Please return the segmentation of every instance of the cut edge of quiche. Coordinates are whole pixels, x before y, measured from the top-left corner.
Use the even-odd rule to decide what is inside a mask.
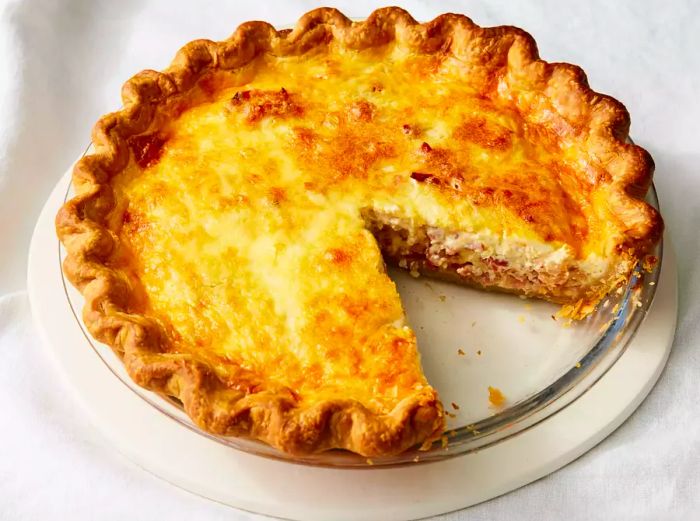
[[[119,199],[112,180],[136,161],[158,153],[157,131],[185,110],[182,99],[201,94],[203,84],[214,72],[242,70],[259,56],[280,57],[302,55],[323,47],[357,52],[390,44],[406,53],[454,58],[469,66],[471,80],[480,82],[484,92],[497,92],[533,124],[549,128],[566,152],[580,155],[579,169],[604,200],[598,201],[600,234],[611,235],[604,253],[615,261],[592,283],[587,278],[585,256],[574,254],[570,243],[547,253],[546,261],[534,262],[527,244],[496,240],[491,246],[488,231],[465,230],[406,219],[387,205],[363,208],[362,216],[387,258],[408,269],[449,276],[467,283],[539,297],[566,304],[564,312],[577,319],[591,312],[606,293],[629,278],[634,266],[658,242],[663,226],[659,213],[643,201],[651,181],[653,162],[646,150],[627,142],[630,118],[622,103],[589,89],[583,70],[569,64],[550,64],[539,59],[535,41],[524,31],[511,27],[480,28],[463,15],[446,14],[422,25],[400,8],[377,9],[364,22],[353,22],[334,9],[320,8],[304,15],[293,30],[278,31],[265,22],[246,22],[225,42],[193,41],[181,49],[165,72],[142,71],[127,82],[122,91],[123,109],[101,118],[93,129],[94,152],[81,159],[74,168],[73,180],[76,196],[63,206],[56,218],[57,233],[67,252],[63,271],[85,297],[83,319],[91,334],[120,354],[131,378],[141,386],[178,398],[191,418],[204,429],[217,434],[256,438],[295,455],[340,448],[368,456],[396,454],[421,443],[426,448],[444,431],[444,413],[436,393],[421,374],[406,395],[385,412],[353,399],[332,398],[302,404],[293,389],[274,382],[259,382],[259,377],[242,367],[223,379],[210,360],[181,353],[165,353],[162,348],[168,334],[160,320],[135,305],[141,291],[130,270],[123,269],[118,236],[110,222]],[[423,170],[409,173],[415,185],[451,183],[454,179]],[[397,323],[390,340],[402,342],[417,359],[414,336],[403,323]],[[433,148],[424,141],[416,152],[431,166]],[[493,138],[479,125],[470,131],[492,146]],[[476,195],[482,198],[511,197],[485,189]],[[133,143],[141,139],[139,158],[135,158]],[[368,105],[358,104],[357,109],[360,118]],[[240,105],[241,96],[237,91],[234,105]]]

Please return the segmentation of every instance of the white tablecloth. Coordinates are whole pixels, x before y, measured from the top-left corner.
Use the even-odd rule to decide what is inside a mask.
[[[179,46],[196,37],[224,38],[242,21],[258,18],[285,25],[316,4],[308,1],[266,1],[144,2],[0,0],[0,519],[170,519],[250,519],[258,517],[201,499],[162,482],[121,457],[96,434],[69,395],[45,356],[30,323],[25,287],[26,255],[33,223],[52,186],[87,144],[92,123],[103,113],[118,107],[120,83],[139,69],[165,67]],[[700,274],[696,267],[700,254],[700,57],[700,4],[690,1],[515,2],[506,0],[403,1],[417,19],[428,19],[443,11],[465,12],[481,25],[514,24],[529,30],[537,39],[542,56],[551,61],[568,61],[582,65],[595,89],[623,100],[633,116],[632,136],[651,151],[657,163],[656,181],[667,226],[677,251],[681,285],[678,333],[669,363],[655,390],[632,418],[603,443],[561,471],[496,500],[445,517],[451,519],[584,519],[700,519],[700,416],[697,403],[700,374]],[[350,15],[363,16],[379,3],[355,0],[329,3]]]

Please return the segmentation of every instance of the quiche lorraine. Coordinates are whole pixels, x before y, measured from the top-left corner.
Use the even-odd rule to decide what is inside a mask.
[[[138,385],[178,398],[197,425],[215,434],[256,438],[295,455],[341,448],[367,456],[389,455],[436,440],[444,430],[444,413],[436,392],[424,378],[414,335],[407,324],[396,287],[384,271],[384,258],[410,270],[556,302],[573,318],[585,317],[609,291],[628,280],[635,265],[657,241],[663,224],[657,212],[643,201],[654,166],[648,153],[627,141],[629,117],[621,103],[589,89],[583,72],[575,66],[542,62],[530,35],[513,27],[480,28],[463,15],[446,14],[421,25],[399,8],[379,9],[362,22],[353,22],[334,9],[322,8],[305,14],[293,30],[277,31],[266,22],[245,23],[225,42],[198,40],[183,47],[165,72],[143,71],[124,84],[122,109],[99,119],[93,132],[94,151],[77,162],[72,176],[76,195],[58,212],[56,230],[67,251],[63,271],[85,297],[83,318],[93,337],[113,347]]]

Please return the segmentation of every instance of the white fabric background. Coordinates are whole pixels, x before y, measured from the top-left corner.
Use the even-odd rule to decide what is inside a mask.
[[[164,68],[179,46],[196,37],[224,38],[242,21],[261,18],[277,24],[288,23],[318,3],[306,1],[269,1],[141,2],[0,0],[0,519],[16,520],[33,519],[252,519],[257,517],[198,498],[160,481],[121,457],[96,434],[69,396],[44,354],[30,323],[25,288],[26,253],[33,224],[51,187],[88,143],[90,127],[100,114],[118,107],[120,84],[141,68]],[[668,229],[677,251],[681,285],[679,327],[670,362],[655,390],[630,420],[591,452],[555,474],[498,499],[445,517],[452,520],[521,519],[600,519],[687,520],[700,518],[700,420],[697,383],[700,372],[700,276],[695,266],[700,255],[700,101],[700,5],[691,1],[560,2],[490,1],[402,1],[418,20],[447,11],[464,12],[483,25],[510,24],[524,27],[536,37],[542,56],[551,61],[569,61],[583,66],[593,87],[624,101],[633,116],[632,136],[652,152],[657,164],[657,184]],[[331,3],[350,15],[363,16],[379,3],[357,0]]]

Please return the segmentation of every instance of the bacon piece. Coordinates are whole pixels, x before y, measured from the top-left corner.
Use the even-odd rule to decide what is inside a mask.
[[[241,111],[248,123],[254,123],[266,117],[271,116],[285,117],[290,116],[300,116],[303,112],[303,107],[284,87],[278,91],[254,90],[237,91],[229,102],[230,107]]]
[[[167,139],[157,134],[145,134],[147,135],[131,136],[127,141],[134,155],[136,163],[142,168],[146,168],[157,163],[161,156]]]
[[[442,185],[441,181],[432,174],[419,172],[411,172],[410,177],[418,182],[425,182],[436,185]]]
[[[427,142],[423,142],[418,151],[421,167],[429,171],[434,179],[430,183],[443,186],[456,191],[461,191],[465,178],[465,174],[468,174],[471,167],[468,165],[460,164],[452,151],[448,149],[431,147]],[[421,179],[415,178],[416,180],[421,181]]]
[[[239,105],[244,101],[245,101],[249,100],[251,96],[249,90],[245,90],[247,91],[237,91],[234,95],[231,100],[232,105]]]

